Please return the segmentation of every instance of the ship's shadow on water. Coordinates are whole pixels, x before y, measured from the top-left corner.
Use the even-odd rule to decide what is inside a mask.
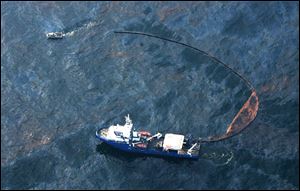
[[[96,146],[96,150],[99,154],[109,156],[123,161],[132,162],[138,159],[146,160],[148,158],[158,158],[162,159],[167,162],[172,163],[176,163],[178,164],[183,163],[189,161],[194,162],[198,160],[199,159],[194,159],[178,158],[163,156],[149,155],[138,153],[129,153],[115,148],[103,142]]]

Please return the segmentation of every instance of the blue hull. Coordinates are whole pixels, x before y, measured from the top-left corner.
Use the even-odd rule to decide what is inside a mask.
[[[179,154],[171,152],[155,150],[153,149],[145,149],[132,147],[124,142],[119,142],[111,141],[101,137],[97,134],[96,133],[96,138],[108,144],[117,149],[119,149],[126,152],[132,153],[136,153],[148,155],[153,155],[167,157],[183,158],[194,159],[198,159],[199,157],[199,156],[184,154]]]

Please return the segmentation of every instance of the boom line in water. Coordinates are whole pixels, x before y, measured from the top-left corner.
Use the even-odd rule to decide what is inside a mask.
[[[199,138],[199,141],[204,142],[215,142],[227,139],[233,136],[238,134],[250,124],[255,118],[257,114],[259,102],[258,99],[255,89],[248,80],[226,64],[215,57],[204,51],[190,45],[170,39],[155,35],[147,33],[135,31],[114,31],[114,33],[125,34],[130,34],[141,35],[156,38],[167,41],[179,44],[195,50],[203,54],[216,61],[216,63],[223,65],[223,66],[231,71],[242,80],[246,83],[247,87],[250,88],[252,93],[245,103],[236,115],[228,127],[226,133],[221,135],[211,136],[207,138],[201,139],[203,138]]]

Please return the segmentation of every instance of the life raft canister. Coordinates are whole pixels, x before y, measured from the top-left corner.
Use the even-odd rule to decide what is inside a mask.
[[[148,136],[146,137],[151,136],[151,133],[146,131],[140,131],[139,130],[138,135],[143,136]]]
[[[146,148],[147,146],[147,145],[143,143],[139,143],[134,146],[141,148]]]

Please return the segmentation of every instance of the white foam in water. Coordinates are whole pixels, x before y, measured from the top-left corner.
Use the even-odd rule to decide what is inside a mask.
[[[64,36],[73,36],[74,35],[74,31],[66,33],[65,32]]]
[[[91,22],[87,24],[87,29],[88,29],[96,25],[96,22]]]
[[[74,35],[74,33],[84,29],[87,28],[85,29],[89,29],[97,24],[97,22],[89,22],[88,24],[84,24],[83,26],[76,29],[70,32],[64,34],[64,36],[69,36],[69,37]]]
[[[219,166],[224,166],[230,163],[234,157],[234,153],[231,151],[224,148],[220,150],[216,150],[212,152],[207,151],[203,154],[202,158],[207,159],[209,159],[214,165]]]

